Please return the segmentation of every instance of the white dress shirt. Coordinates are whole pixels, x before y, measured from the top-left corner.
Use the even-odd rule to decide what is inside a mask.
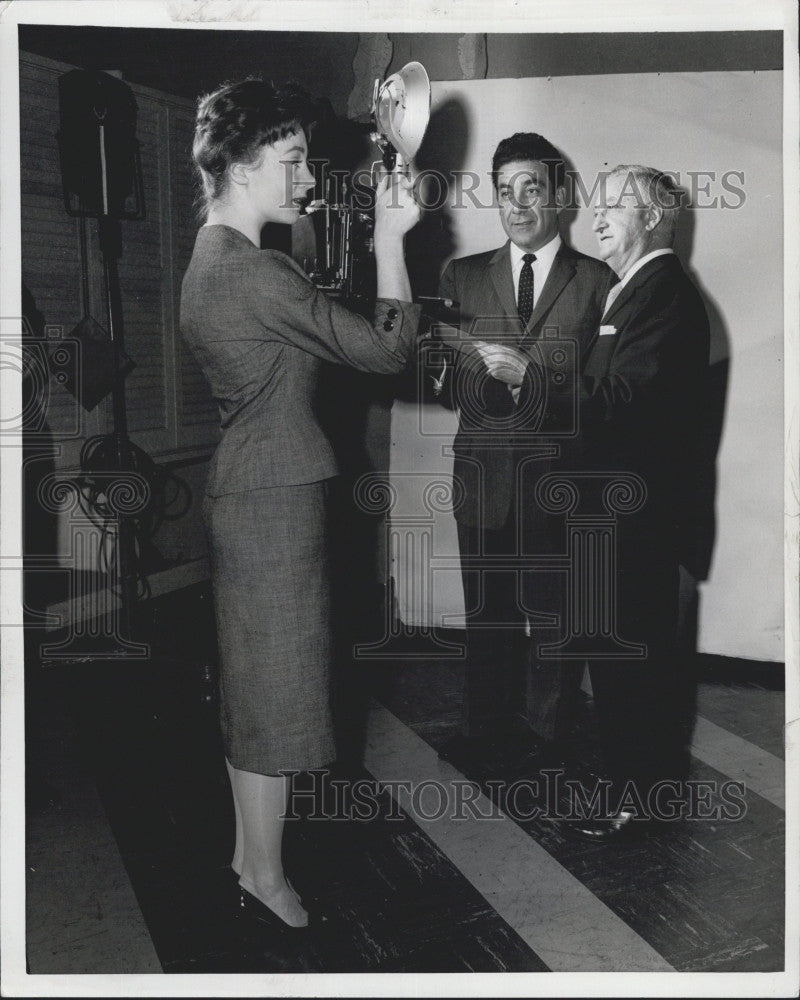
[[[560,235],[556,234],[551,241],[535,252],[536,260],[531,263],[533,274],[533,306],[534,310],[562,241]],[[511,241],[510,248],[512,273],[516,298],[518,297],[519,279],[523,264],[523,256],[526,252]]]

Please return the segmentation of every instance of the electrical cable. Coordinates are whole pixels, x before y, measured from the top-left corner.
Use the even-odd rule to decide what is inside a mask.
[[[191,490],[185,480],[159,465],[143,450],[128,440],[124,442],[124,468],[120,469],[117,451],[118,442],[113,434],[91,436],[83,445],[80,456],[79,499],[81,508],[87,517],[100,531],[100,544],[97,560],[98,573],[108,579],[111,592],[119,597],[119,588],[116,582],[116,527],[119,516],[108,504],[107,492],[115,474],[134,473],[143,479],[148,489],[147,501],[141,509],[125,517],[132,523],[136,561],[135,571],[138,600],[147,599],[151,593],[146,573],[141,570],[142,554],[152,545],[154,537],[164,522],[177,520],[187,514],[192,502]]]

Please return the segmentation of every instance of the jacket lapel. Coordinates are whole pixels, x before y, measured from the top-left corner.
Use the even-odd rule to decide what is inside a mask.
[[[681,268],[680,261],[674,253],[657,257],[647,263],[634,275],[629,283],[625,285],[602,318],[601,325],[614,325],[610,322],[616,314],[636,293],[638,289],[648,281],[650,277],[663,267],[674,267]]]
[[[563,243],[555,258],[529,322],[527,330],[532,331],[539,323],[544,315],[548,312],[559,295],[575,273],[575,262],[565,253]]]
[[[504,246],[498,249],[491,260],[491,279],[496,293],[500,301],[505,315],[511,317],[517,317],[518,313],[510,257],[510,244],[508,241]]]
[[[574,261],[567,247],[563,243],[557,253],[521,341],[521,346],[528,343],[538,335],[539,327],[558,297],[574,275],[576,270]]]

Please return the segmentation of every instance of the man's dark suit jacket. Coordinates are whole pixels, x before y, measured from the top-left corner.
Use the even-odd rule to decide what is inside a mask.
[[[533,362],[540,357],[536,346],[543,336],[575,341],[575,361],[580,371],[594,338],[613,273],[605,264],[561,244],[529,322],[523,331],[518,315],[510,256],[510,242],[501,248],[450,261],[441,279],[439,296],[457,301],[460,307],[459,338],[466,345],[472,339],[512,343],[530,355]],[[460,410],[460,424],[454,443],[454,478],[463,488],[463,496],[453,513],[462,524],[492,529],[502,527],[508,516],[521,464],[530,453],[530,441],[543,429],[539,423],[540,408],[536,404],[528,410],[518,411],[506,384],[487,376],[482,361],[468,351],[458,353],[459,362],[447,372],[440,402]]]
[[[619,525],[624,534],[677,529],[683,556],[692,532],[696,485],[698,432],[709,359],[709,324],[702,298],[673,253],[650,260],[630,279],[593,332],[579,388],[580,430],[569,464],[576,469],[635,472],[645,481],[647,496],[644,506],[631,516],[620,516]],[[555,420],[559,402],[565,411],[570,405],[569,394],[550,393],[551,419]]]
[[[562,456],[561,469],[569,479],[569,467],[598,474],[580,478],[583,510],[600,514],[609,495],[603,492],[617,473],[636,473],[644,483],[644,503],[637,509],[616,512],[616,528],[612,591],[593,594],[592,607],[615,608],[613,625],[617,638],[643,646],[643,661],[588,654],[592,687],[606,768],[618,791],[634,780],[642,795],[660,779],[680,780],[688,774],[688,734],[692,710],[691,674],[676,645],[679,607],[679,561],[690,566],[692,554],[685,546],[693,538],[694,500],[697,477],[696,454],[709,354],[709,325],[702,298],[673,253],[653,258],[631,277],[605,314],[590,346],[580,385],[580,433],[572,442],[579,447]],[[589,573],[571,585],[585,595],[594,581]],[[559,397],[554,392],[548,401],[553,415]]]

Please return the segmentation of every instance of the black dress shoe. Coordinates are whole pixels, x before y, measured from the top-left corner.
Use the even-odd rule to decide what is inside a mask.
[[[564,832],[573,837],[598,842],[613,840],[619,841],[634,838],[653,828],[652,819],[637,819],[633,813],[622,810],[613,816],[605,818],[588,818],[581,820],[566,821],[561,825]]]
[[[238,906],[238,914],[245,917],[274,931],[292,937],[301,936],[308,931],[313,922],[309,914],[309,924],[299,927],[288,924],[271,909],[244,888],[239,887]]]

